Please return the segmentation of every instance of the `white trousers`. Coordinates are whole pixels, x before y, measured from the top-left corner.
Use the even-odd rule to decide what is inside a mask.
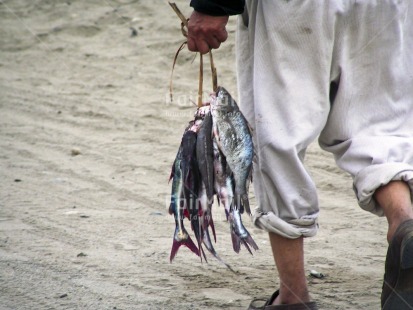
[[[238,82],[241,109],[252,127],[255,151],[253,184],[258,203],[254,216],[254,222],[257,227],[291,238],[302,236],[313,236],[317,230],[318,203],[315,185],[303,164],[306,147],[318,137],[322,148],[334,154],[338,166],[353,175],[355,191],[360,207],[378,215],[383,213],[373,198],[375,190],[393,180],[405,180],[413,190],[413,2],[409,0],[402,1],[372,0],[359,1],[341,0],[253,0],[247,1],[246,13],[238,19],[237,46],[237,60]]]

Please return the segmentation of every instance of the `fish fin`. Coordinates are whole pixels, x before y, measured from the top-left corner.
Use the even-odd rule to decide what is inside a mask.
[[[206,231],[204,234],[203,242],[206,248],[218,261],[224,265],[231,271],[234,273],[236,273],[229,264],[228,264],[222,259],[220,257],[212,245],[210,237],[208,232]]]
[[[215,244],[216,242],[216,233],[214,223],[212,218],[212,214],[210,220],[209,225],[211,228],[213,235]]]
[[[242,208],[246,210],[247,214],[251,216],[251,212],[250,207],[248,196],[247,194],[242,194],[244,195],[241,195],[242,204]]]
[[[251,255],[253,255],[251,251],[250,246],[255,250],[257,250],[259,249],[257,245],[247,230],[248,235],[246,237],[242,238],[241,239],[242,242],[247,249]]]
[[[225,208],[226,220],[229,221],[229,214],[227,210]]]
[[[183,213],[184,217],[187,217],[185,218],[190,219],[190,217],[189,213],[187,209],[184,209]]]
[[[172,180],[175,175],[175,172],[176,158],[172,166],[171,171],[169,178],[168,183],[169,184],[171,180]]]
[[[239,236],[237,236],[235,232],[231,226],[231,235],[233,247],[233,250],[237,253],[241,252],[240,251],[240,248],[241,240]]]
[[[241,196],[240,195],[236,195],[235,194],[234,199],[235,209],[236,207],[239,211],[241,215],[242,214],[244,213],[244,202]],[[249,205],[248,206],[249,208]]]
[[[242,242],[250,254],[253,255],[250,248],[249,247],[247,242],[245,241],[247,240],[241,239]]]
[[[252,184],[253,181],[253,171],[254,167],[252,164],[249,172],[248,180],[249,179]]]
[[[205,252],[200,244],[200,247],[201,251],[206,263],[208,263],[208,262]],[[202,256],[200,256],[201,258],[201,263],[202,261]]]
[[[172,214],[170,215],[174,214],[174,211],[173,204],[171,203],[168,209],[169,214]]]
[[[209,205],[208,212],[206,212],[202,215],[202,219],[201,223],[202,223],[203,236],[205,239],[205,235],[207,232],[209,237],[208,229],[210,226],[212,231],[215,243],[216,243],[216,235],[215,228],[211,211],[211,207]]]
[[[199,250],[196,246],[192,240],[188,234],[188,238],[185,240],[178,241],[174,236],[173,243],[170,255],[170,261],[172,264],[172,261],[175,257],[180,247],[180,246],[184,245],[186,246],[194,253],[198,256],[200,256]]]
[[[190,217],[191,227],[194,232],[196,240],[197,240],[198,246],[201,251],[202,252],[203,252],[202,245],[202,241],[203,229],[199,220],[199,215],[195,215],[197,216],[192,216]],[[202,255],[201,257],[201,262],[202,260]],[[205,256],[204,252],[203,255]]]
[[[242,242],[250,254],[252,255],[252,252],[250,248],[251,246],[254,250],[258,250],[258,246],[257,245],[248,231],[243,225],[242,222],[240,215],[236,210],[232,210],[233,214],[230,215],[231,229],[231,235],[232,235],[234,251],[239,251],[240,243]],[[239,221],[234,220],[232,216],[239,216]],[[238,243],[234,244],[234,240],[239,242]],[[234,224],[238,223],[238,225]],[[241,230],[243,231],[241,234]],[[238,227],[238,229],[235,228]],[[236,247],[235,246],[237,246],[237,250]]]
[[[245,244],[243,245],[248,244],[255,250],[258,250],[259,249],[257,245],[250,234],[249,235],[249,232],[247,237],[243,239],[244,243]]]

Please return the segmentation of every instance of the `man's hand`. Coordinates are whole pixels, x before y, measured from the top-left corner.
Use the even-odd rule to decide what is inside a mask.
[[[191,15],[188,24],[188,33],[187,42],[189,50],[199,52],[203,54],[207,53],[212,48],[217,49],[220,45],[220,44],[226,40],[228,36],[227,32],[225,28],[229,18],[229,16],[212,16],[204,14],[194,11]]]

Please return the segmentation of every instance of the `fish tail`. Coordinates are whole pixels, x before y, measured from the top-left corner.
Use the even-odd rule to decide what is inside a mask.
[[[208,212],[204,213],[203,216],[204,216],[203,223],[203,231],[208,230],[208,227],[212,227],[211,228],[215,243],[216,243],[216,235],[215,228],[212,215],[211,209],[209,206]]]
[[[233,246],[233,250],[238,254],[240,251],[241,239],[235,232],[231,224],[231,237]]]
[[[215,257],[219,259],[219,258],[212,244],[208,230],[209,229],[207,229],[203,231],[203,243],[208,251]],[[206,258],[205,259],[206,261]]]
[[[201,259],[201,263],[202,261],[202,257],[203,256],[205,260],[206,263],[208,263],[206,255],[204,250],[201,245],[200,248],[202,253],[202,256],[201,257],[200,255]]]
[[[251,235],[248,235],[247,240],[246,240],[248,243],[249,244],[255,249],[253,250],[257,250],[259,249],[257,245],[253,239]]]
[[[174,168],[174,166],[170,174],[168,182],[169,184],[170,182],[174,177],[175,173]]]
[[[190,220],[191,222],[191,227],[194,232],[196,240],[197,240],[198,246],[204,257],[205,259],[205,254],[202,247],[202,242],[203,230],[202,226],[199,220],[199,215],[192,215]],[[202,257],[200,254],[200,256],[202,262]]]
[[[241,219],[240,214],[237,209],[233,209],[230,217],[231,231],[232,239],[233,243],[234,251],[238,253],[240,247],[240,243],[244,244],[249,253],[252,255],[251,246],[255,250],[259,250],[257,245],[248,231],[244,226]]]
[[[241,241],[244,245],[250,254],[253,255],[251,250],[246,240],[245,239],[241,239]]]
[[[229,221],[229,212],[225,209],[226,220]]]
[[[168,213],[171,215],[174,214],[174,208],[175,208],[173,204],[171,203],[168,209]]]
[[[250,253],[252,256],[252,253],[249,247],[250,245],[254,250],[258,250],[259,249],[257,245],[249,233],[248,233],[247,237],[241,239],[244,245]]]
[[[214,240],[215,244],[216,242],[216,235],[214,223],[212,218],[212,214],[211,216],[209,226],[210,226],[213,234]]]
[[[208,230],[204,231],[203,242],[206,248],[218,261],[224,265],[231,271],[235,273],[236,273],[229,264],[228,264],[223,260],[220,257],[217,253],[212,244]]]
[[[175,236],[173,240],[173,243],[170,255],[170,261],[172,264],[172,261],[175,257],[179,249],[182,245],[185,245],[187,247],[194,253],[198,256],[200,256],[200,254],[199,250],[192,240],[188,234],[188,237],[186,239],[180,240],[176,240],[178,239],[176,235]]]

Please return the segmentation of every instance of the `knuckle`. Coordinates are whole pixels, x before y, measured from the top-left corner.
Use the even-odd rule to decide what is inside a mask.
[[[188,40],[187,43],[188,50],[192,51],[196,51],[196,45],[193,40]]]

